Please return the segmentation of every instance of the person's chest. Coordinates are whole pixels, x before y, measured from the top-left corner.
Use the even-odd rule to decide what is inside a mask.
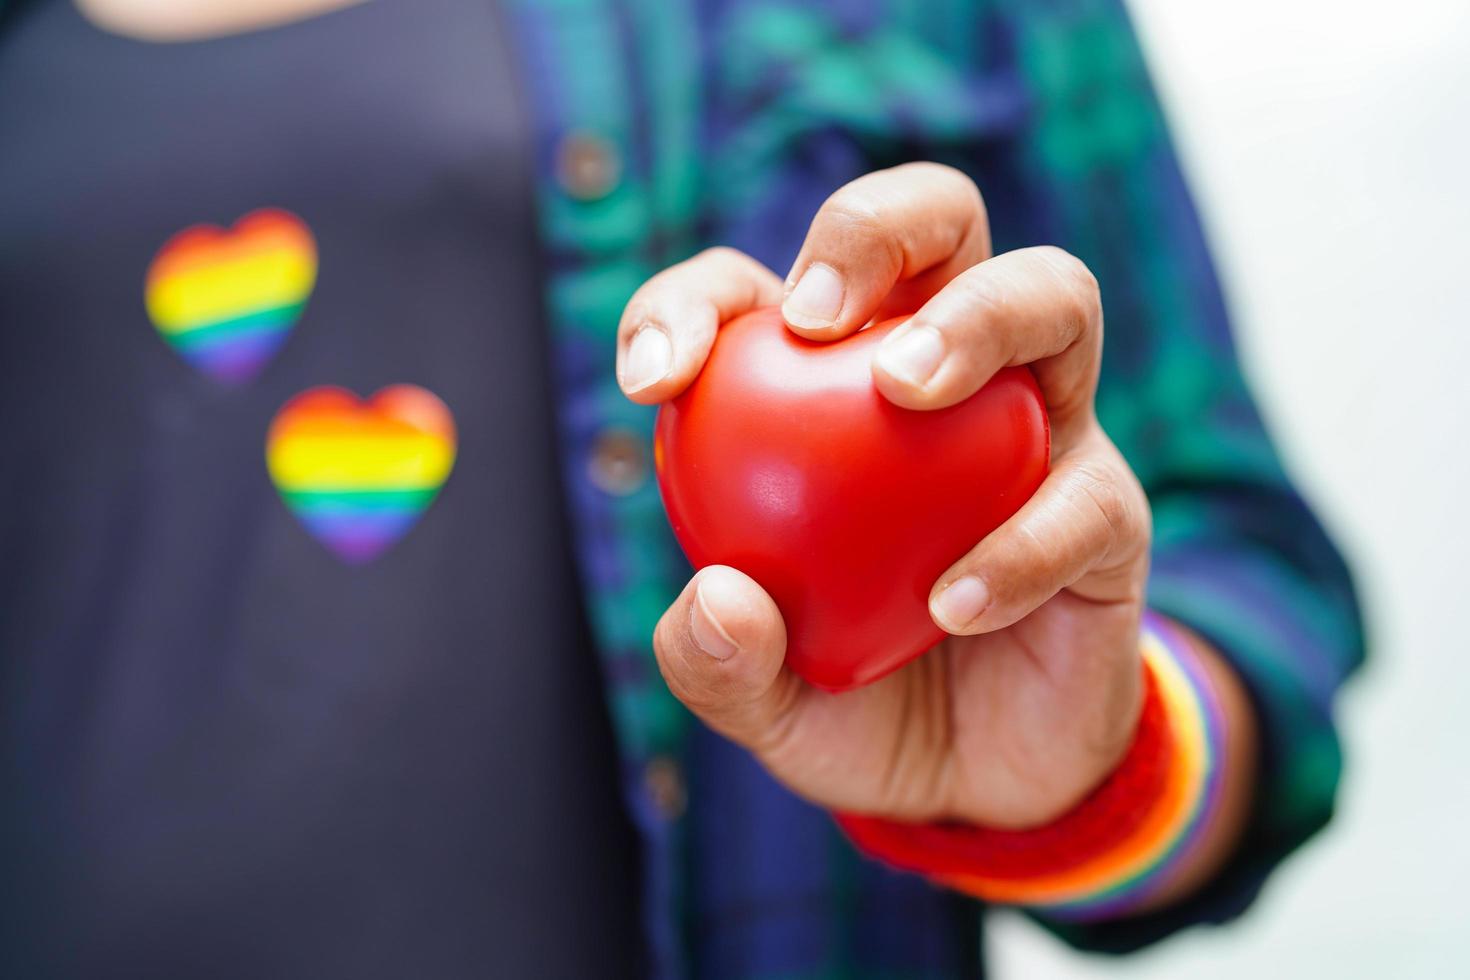
[[[387,384],[417,385],[443,405],[442,418],[422,434],[462,472],[522,456],[522,442],[507,418],[545,410],[544,352],[526,131],[508,41],[494,5],[446,0],[365,4],[277,28],[191,43],[151,43],[104,32],[65,0],[49,0],[25,11],[0,38],[0,128],[6,139],[0,195],[0,355],[6,418],[32,417],[41,424],[6,429],[14,446],[66,443],[67,454],[45,453],[36,476],[64,482],[148,466],[156,483],[186,483],[211,497],[273,496],[281,475],[265,466],[272,425],[294,396],[325,386],[342,386],[364,399]],[[448,472],[442,463],[424,463],[411,490],[437,490]],[[409,463],[383,448],[377,469]]]
[[[0,876],[39,897],[24,914],[33,939],[0,947],[7,976],[22,953],[157,975],[199,975],[198,954],[239,953],[210,975],[312,974],[401,975],[433,962],[436,975],[473,975],[493,949],[528,963],[560,915],[631,948],[631,844],[616,796],[614,752],[588,643],[578,617],[557,478],[529,144],[510,39],[494,5],[467,0],[380,0],[277,28],[176,45],[145,42],[99,31],[66,0],[44,0],[16,15],[0,42],[0,494],[0,610],[0,782],[7,786]],[[591,867],[595,884],[568,900],[556,885]]]

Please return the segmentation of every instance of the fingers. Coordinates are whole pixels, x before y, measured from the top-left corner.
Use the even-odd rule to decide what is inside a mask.
[[[931,616],[940,627],[953,634],[975,634],[1001,629],[1020,620],[1065,588],[1084,600],[1097,603],[1137,601],[1144,582],[1150,535],[1150,519],[1146,497],[1124,460],[1097,427],[1073,452],[1056,460],[1051,473],[1031,500],[940,577],[929,598]]]
[[[1050,476],[1022,509],[941,576],[930,595],[931,617],[950,634],[984,633],[1014,624],[1065,588],[1099,602],[1134,600],[1143,580],[1150,532],[1147,500],[1130,469],[1097,425],[1092,408],[1101,358],[1102,311],[1097,282],[1081,261],[1059,249],[1044,247],[1009,252],[981,263],[959,275],[881,343],[872,363],[875,385],[892,402],[913,409],[938,409],[963,401],[1003,366],[1029,364],[1039,383],[1050,415],[1054,455]]]
[[[971,395],[1004,365],[1031,364],[1045,397],[1058,452],[1064,452],[1090,419],[1101,355],[1102,309],[1096,280],[1080,260],[1054,247],[1038,247],[1004,253],[961,273],[883,341],[873,359],[875,385],[890,401],[907,408],[934,409],[956,404]]]
[[[734,249],[719,247],[707,250],[650,278],[630,299],[619,324],[617,350],[617,376],[624,393],[633,401],[651,405],[674,397],[684,390],[703,367],[720,324],[752,309],[779,303],[783,292],[779,278],[757,261]]]
[[[661,672],[674,695],[714,729],[747,748],[756,748],[776,736],[791,714],[800,690],[800,680],[783,667],[786,642],[785,626],[774,602],[752,579],[727,566],[709,566],[698,572],[660,621],[654,635],[654,647]]]
[[[990,256],[989,228],[983,201],[974,183],[959,170],[933,163],[914,163],[868,174],[840,188],[821,207],[787,278],[783,313],[792,330],[811,339],[830,340],[851,334],[888,307],[899,306],[896,312],[909,312],[958,271]]]

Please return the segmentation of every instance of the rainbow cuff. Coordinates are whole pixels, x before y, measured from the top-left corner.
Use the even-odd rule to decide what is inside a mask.
[[[1223,777],[1224,717],[1218,698],[1191,643],[1163,618],[1146,613],[1140,640],[1146,680],[1145,704],[1134,743],[1117,770],[1082,803],[1051,825],[1026,831],[1003,831],[975,826],[915,825],[838,813],[838,822],[861,848],[896,865],[926,874],[942,884],[996,903],[1028,906],[1056,919],[1079,921],[1113,918],[1137,908],[1168,884],[1199,844],[1219,807]]]
[[[1188,640],[1163,617],[1147,614],[1141,640],[1143,658],[1155,677],[1171,731],[1173,751],[1168,786],[1153,809],[1157,819],[1149,821],[1124,853],[1101,856],[1091,875],[1065,883],[1050,896],[1030,902],[1051,917],[1073,921],[1101,920],[1121,916],[1147,902],[1158,890],[1173,880],[1178,869],[1198,847],[1219,807],[1223,782],[1224,715],[1219,699],[1198,656]]]

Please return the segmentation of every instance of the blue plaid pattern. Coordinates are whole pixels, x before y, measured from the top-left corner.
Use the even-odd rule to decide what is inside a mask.
[[[778,787],[743,754],[694,724],[661,684],[649,645],[654,622],[689,574],[668,530],[653,482],[611,486],[590,465],[605,440],[650,446],[653,411],[624,401],[613,378],[615,327],[624,302],[647,276],[711,243],[735,245],[784,273],[823,197],[860,173],[910,159],[940,159],[970,172],[987,196],[998,249],[1056,243],[1086,259],[1102,283],[1109,331],[1098,411],[1152,497],[1157,541],[1150,604],[1204,633],[1239,666],[1258,707],[1266,745],[1262,787],[1247,844],[1215,884],[1187,904],[1140,920],[1055,929],[1073,944],[1127,951],[1194,922],[1227,920],[1249,904],[1271,867],[1328,820],[1342,763],[1330,713],[1333,693],[1364,655],[1357,603],[1346,567],[1285,475],[1240,375],[1221,294],[1133,34],[1117,0],[842,0],[824,4],[759,0],[507,0],[534,117],[564,471],[583,584],[626,772],[627,802],[645,841],[644,914],[654,975],[776,978],[968,977],[981,973],[978,906],[858,858],[824,815]],[[589,135],[612,151],[621,173],[594,193],[569,193],[563,156],[569,134]],[[646,777],[651,762],[688,772],[688,809],[659,805]]]

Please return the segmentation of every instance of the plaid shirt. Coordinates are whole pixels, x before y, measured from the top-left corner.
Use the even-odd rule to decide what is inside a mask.
[[[1193,922],[1225,920],[1246,907],[1270,868],[1329,819],[1341,761],[1330,712],[1333,693],[1364,653],[1354,593],[1345,566],[1284,474],[1240,374],[1218,285],[1132,31],[1116,0],[848,0],[822,4],[767,0],[513,0],[509,5],[533,113],[565,479],[585,592],[626,772],[626,799],[644,839],[644,914],[655,975],[723,977],[952,977],[980,972],[978,906],[858,857],[823,814],[778,787],[746,757],[693,722],[660,682],[649,643],[655,622],[690,573],[673,542],[646,462],[654,411],[626,402],[613,379],[615,327],[626,299],[648,275],[710,243],[732,244],[784,272],[824,196],[863,172],[920,157],[952,163],[971,174],[987,196],[998,249],[1058,243],[1086,260],[1102,283],[1108,330],[1099,414],[1150,493],[1156,536],[1150,603],[1209,637],[1239,668],[1258,707],[1265,745],[1264,772],[1248,840],[1236,859],[1204,893],[1180,907],[1129,923],[1056,929],[1074,944],[1128,950]]]

